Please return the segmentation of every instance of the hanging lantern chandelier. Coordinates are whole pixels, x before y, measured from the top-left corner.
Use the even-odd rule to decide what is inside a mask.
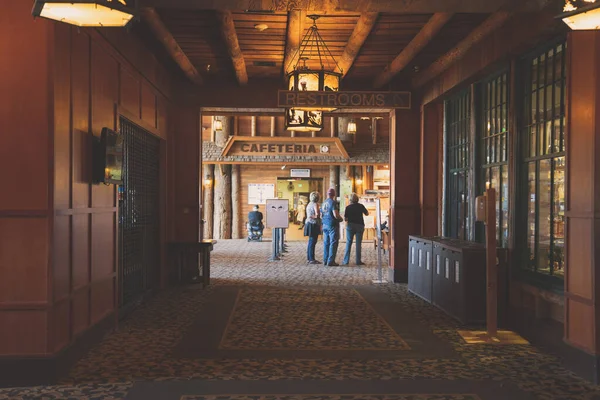
[[[556,18],[559,18],[573,30],[596,30],[600,29],[600,1],[594,0],[565,0],[565,5],[563,9],[563,14],[561,14]]]
[[[122,27],[128,24],[134,16],[134,10],[127,5],[132,1],[120,0],[35,0],[32,12],[33,17],[40,17],[62,22],[81,27]]]
[[[316,22],[318,15],[309,15],[308,17],[313,20],[313,24],[302,39],[298,52],[298,60],[292,71],[287,74],[288,84],[288,90],[305,92],[316,91],[338,91],[343,72],[336,61],[319,32]],[[301,109],[294,108],[286,109],[286,129],[296,131],[320,131],[323,127],[323,111],[331,111],[336,108],[312,107],[308,106]],[[306,102],[310,104],[310,99]]]

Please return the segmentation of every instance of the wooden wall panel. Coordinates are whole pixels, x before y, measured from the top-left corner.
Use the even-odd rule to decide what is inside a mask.
[[[53,347],[50,349],[54,352],[60,351],[63,348],[69,344],[71,337],[70,320],[71,316],[70,303],[69,301],[63,301],[55,306],[52,312],[53,316],[53,324],[52,339]]]
[[[426,105],[422,108],[421,115],[421,136],[420,151],[422,156],[420,163],[420,193],[421,215],[421,234],[428,236],[438,236],[438,215],[439,211],[438,206],[441,196],[438,192],[439,184],[443,179],[439,174],[439,156],[442,150],[439,146],[440,142],[440,137],[443,136],[443,103]]]
[[[1,218],[0,223],[0,303],[10,304],[22,302],[26,303],[37,302],[46,303],[48,296],[48,259],[49,251],[48,218]]]
[[[92,272],[91,277],[93,282],[104,279],[116,270],[115,265],[115,248],[114,225],[115,220],[113,212],[105,212],[103,213],[96,213],[92,215]]]
[[[160,131],[160,135],[163,139],[167,139],[168,125],[168,103],[167,99],[162,96],[158,95],[157,98],[157,129]]]
[[[91,324],[93,325],[99,322],[106,317],[112,312],[114,311],[114,283],[112,278],[107,280],[102,280],[94,283],[91,288]]]
[[[588,304],[584,304],[578,301],[574,301],[571,299],[566,299],[565,310],[568,317],[568,321],[565,327],[566,333],[566,337],[569,343],[587,351],[594,351],[593,346],[595,339],[596,332],[590,325],[595,320],[594,307]]]
[[[53,272],[52,276],[53,280],[53,298],[55,301],[69,295],[71,288],[71,244],[70,239],[71,235],[70,226],[70,216],[54,216],[54,235],[53,239],[54,243],[53,250]]]
[[[391,176],[391,231],[390,252],[393,256],[389,262],[394,270],[394,280],[401,282],[407,282],[408,276],[408,235],[420,233],[420,207],[419,198],[420,178],[418,173],[420,166],[420,115],[418,110],[397,110],[392,113],[390,145],[391,156],[390,160]]]
[[[574,31],[569,33],[567,49],[568,92],[566,139],[567,160],[566,179],[566,228],[567,226],[565,296],[568,300],[565,312],[565,341],[595,355],[600,354],[600,275],[596,272],[600,270],[600,224],[597,219],[600,212],[600,176],[597,172],[600,165],[600,97],[600,31]]]
[[[0,145],[0,170],[11,172],[4,174],[2,181],[2,192],[9,195],[0,195],[0,210],[48,210],[49,176],[49,143],[51,136],[49,129],[50,117],[48,100],[49,92],[49,65],[48,52],[51,47],[50,24],[44,20],[36,24],[23,22],[21,13],[31,20],[31,4],[19,6],[4,7],[2,11],[2,25],[0,29],[0,74],[2,78],[0,82]]]
[[[71,70],[70,47],[61,45],[64,43],[70,43],[71,39],[71,30],[69,26],[65,24],[57,24],[55,31],[55,47],[56,49],[54,57],[54,102],[56,105],[54,115],[54,204],[56,208],[70,208],[70,188],[71,182],[70,171],[71,134],[70,95],[71,91],[70,82]]]
[[[200,117],[198,108],[179,106],[176,116],[173,120],[175,135],[174,151],[176,155],[174,160],[175,174],[175,203],[174,207],[175,229],[174,234],[176,240],[185,240],[194,241],[199,239],[199,191],[201,158],[200,151]]]
[[[71,68],[72,76],[71,75],[72,88],[71,93],[72,121],[73,133],[72,138],[73,154],[71,163],[73,179],[72,186],[72,208],[86,208],[90,206],[90,183],[92,175],[92,166],[91,161],[92,143],[90,129],[90,71],[91,43],[88,35],[72,28]]]
[[[90,239],[89,235],[90,223],[90,214],[77,214],[72,216],[72,252],[73,256],[72,267],[72,290],[76,290],[88,285],[90,281],[91,269],[90,263],[91,259],[90,254]]]
[[[72,333],[72,337],[78,336],[90,327],[90,287],[85,287],[73,293],[72,308],[73,329]]]
[[[141,80],[133,75],[127,68],[120,64],[120,86],[119,91],[120,105],[126,109],[126,110],[141,119]]]
[[[156,100],[156,96],[153,91],[147,83],[143,83],[141,89],[141,95],[142,113],[141,117],[144,122],[153,127],[156,128],[157,113]]]
[[[46,354],[47,344],[47,315],[46,311],[0,311],[0,326],[4,328],[0,330],[0,354],[11,356],[42,355]]]

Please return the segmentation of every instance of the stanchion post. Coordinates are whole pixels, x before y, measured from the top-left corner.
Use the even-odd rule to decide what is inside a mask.
[[[278,252],[277,235],[277,228],[272,228],[272,254],[270,258],[269,257],[269,261],[275,261],[280,260],[278,256]]]
[[[496,222],[496,192],[494,188],[488,188],[485,195],[486,219],[486,264],[487,296],[486,312],[487,334],[491,337],[497,336],[497,276],[496,259],[497,261],[496,240],[497,231]]]

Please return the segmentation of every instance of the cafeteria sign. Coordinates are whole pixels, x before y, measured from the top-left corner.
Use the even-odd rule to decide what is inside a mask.
[[[278,107],[289,108],[315,107],[332,108],[352,108],[411,109],[411,93],[406,91],[393,92],[373,91],[340,91],[336,92],[332,91],[292,91],[278,90]]]
[[[339,138],[315,138],[297,137],[293,138],[279,137],[271,137],[267,138],[257,137],[231,136],[225,146],[220,157],[235,156],[242,156],[246,157],[259,156],[275,156],[330,157],[340,157],[346,159],[350,157]]]

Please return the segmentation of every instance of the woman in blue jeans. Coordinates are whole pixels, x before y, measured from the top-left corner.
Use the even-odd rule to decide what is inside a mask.
[[[365,227],[363,215],[368,215],[368,210],[363,206],[365,205],[359,203],[359,198],[356,193],[352,193],[350,200],[351,204],[346,207],[344,215],[344,219],[346,222],[346,246],[345,253],[342,265],[348,265],[349,263],[351,249],[354,237],[356,237],[356,266],[364,265],[361,256],[361,247],[363,234]]]
[[[318,192],[312,192],[310,195],[310,202],[306,207],[306,220],[304,228],[304,235],[308,236],[307,259],[309,264],[321,264],[321,262],[315,259],[315,250],[318,238],[321,233],[321,220],[319,204],[320,196]]]

